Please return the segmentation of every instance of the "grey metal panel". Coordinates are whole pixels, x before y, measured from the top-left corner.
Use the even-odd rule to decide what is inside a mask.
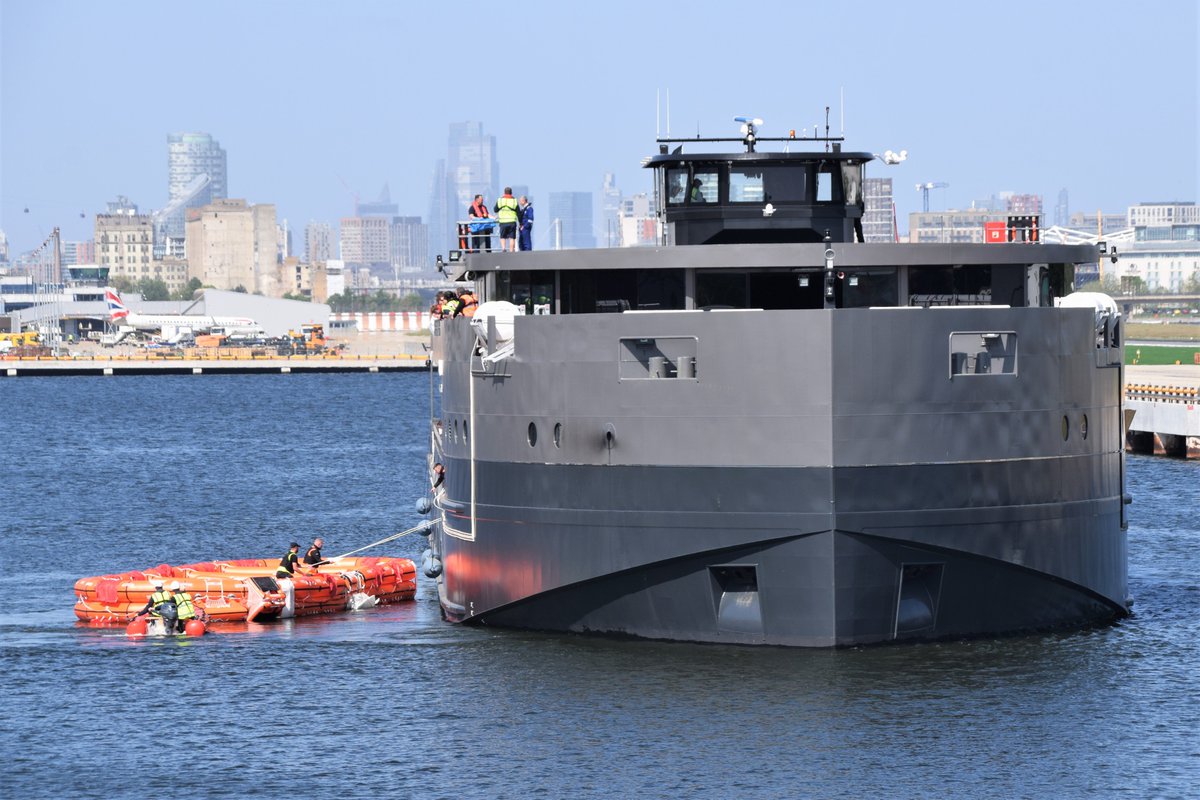
[[[821,244],[785,244],[772,243],[629,248],[470,254],[458,264],[455,279],[461,280],[467,272],[477,273],[518,270],[579,270],[716,268],[823,268],[825,246]],[[1097,260],[1099,250],[1093,245],[1030,244],[1020,243],[992,244],[916,244],[836,243],[834,247],[836,267],[909,266],[949,264],[972,265],[1049,263],[1084,263]]]

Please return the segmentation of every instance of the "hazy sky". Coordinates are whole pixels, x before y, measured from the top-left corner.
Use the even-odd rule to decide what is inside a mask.
[[[896,168],[873,162],[869,176],[892,176],[900,218],[921,206],[916,182],[945,180],[951,187],[931,193],[934,208],[960,207],[1003,190],[1043,194],[1050,217],[1060,188],[1069,189],[1071,211],[1121,212],[1133,202],[1199,199],[1200,29],[1196,0],[941,2],[589,2],[436,3],[209,0],[200,2],[0,0],[0,222],[15,254],[35,247],[56,224],[68,240],[92,238],[93,215],[122,193],[148,211],[167,202],[167,133],[208,131],[228,152],[229,196],[273,203],[296,231],[311,219],[333,222],[353,212],[351,190],[371,200],[386,181],[402,214],[426,216],[433,161],[445,155],[448,122],[479,119],[497,139],[501,183],[528,184],[537,198],[558,190],[597,190],[607,170],[626,194],[650,190],[640,159],[655,152],[656,91],[669,92],[672,135],[730,135],[738,113],[764,118],[763,136],[814,126],[830,104],[835,133],[844,114],[847,150],[909,150],[909,160]]]

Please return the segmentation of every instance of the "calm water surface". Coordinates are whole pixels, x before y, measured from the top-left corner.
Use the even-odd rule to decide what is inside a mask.
[[[14,379],[0,381],[0,513],[0,665],[5,679],[0,730],[0,797],[108,797],[221,796],[540,797],[599,796],[686,797],[1195,797],[1200,774],[1200,463],[1130,457],[1130,570],[1136,615],[1118,625],[1072,634],[818,652],[618,641],[453,627],[441,621],[432,587],[423,583],[414,602],[360,613],[263,625],[192,640],[128,640],[121,632],[76,626],[70,588],[77,577],[172,562],[280,555],[288,542],[323,534],[332,555],[415,525],[414,501],[423,491],[429,387],[423,374]],[[424,542],[409,537],[382,553],[417,557]]]

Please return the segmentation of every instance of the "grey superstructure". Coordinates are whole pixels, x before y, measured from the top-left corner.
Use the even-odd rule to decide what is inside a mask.
[[[818,153],[759,153],[691,155],[665,148],[652,160],[665,240],[660,248],[468,254],[456,267],[474,286],[487,303],[475,317],[440,321],[434,332],[434,381],[442,396],[429,460],[446,468],[436,494],[439,519],[425,563],[450,621],[713,642],[821,646],[1007,632],[1109,620],[1127,613],[1121,402],[1121,333],[1114,309],[1055,306],[1070,289],[1075,264],[1097,261],[1096,247],[1035,244],[923,245],[861,243],[861,170],[872,154],[842,152],[834,141]]]

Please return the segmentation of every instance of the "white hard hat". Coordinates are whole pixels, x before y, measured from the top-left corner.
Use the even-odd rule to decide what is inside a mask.
[[[169,589],[173,591],[179,590],[182,587],[178,581],[174,581],[170,584]]]

